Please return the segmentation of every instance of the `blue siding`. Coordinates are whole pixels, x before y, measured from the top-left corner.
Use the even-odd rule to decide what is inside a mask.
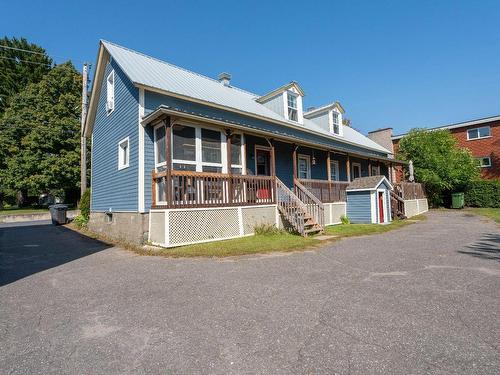
[[[347,212],[347,216],[352,223],[371,223],[371,202],[370,191],[355,191],[351,192],[347,192],[347,202],[346,206]]]
[[[287,186],[291,189],[293,186],[293,157],[292,159],[294,145],[290,144],[281,142],[276,142],[275,147],[276,172],[276,176]]]
[[[205,105],[191,102],[169,96],[151,92],[146,92],[145,99],[145,108],[146,114],[152,112],[161,105],[165,105],[181,111],[231,122],[245,126],[252,130],[262,131],[268,133],[271,138],[273,135],[279,135],[288,138],[291,142],[310,141],[327,147],[345,151],[356,152],[381,156],[386,156],[386,154],[366,149],[362,147],[346,144],[333,139],[326,138],[282,125],[277,124],[230,112],[220,109],[209,107]]]
[[[137,211],[138,207],[138,91],[115,62],[111,61],[105,68],[105,73],[101,88],[101,94],[98,102],[96,116],[93,131],[92,158],[91,163],[92,167],[92,179],[91,210],[96,211]],[[115,110],[108,116],[105,108],[106,98],[106,80],[108,75],[114,68],[115,74]],[[129,167],[118,171],[118,142],[129,136]]]
[[[144,187],[145,203],[145,208],[147,212],[150,208],[152,203],[152,176],[151,174],[155,167],[154,152],[154,132],[153,127],[149,126],[145,128],[145,134],[144,159],[145,163],[144,174],[145,174],[144,179],[145,189]]]
[[[339,176],[339,181],[347,181],[347,155],[335,154],[331,153],[331,160],[337,160],[339,163],[339,172],[340,178]]]

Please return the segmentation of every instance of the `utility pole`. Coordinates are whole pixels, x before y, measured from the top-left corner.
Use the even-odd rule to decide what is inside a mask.
[[[86,137],[84,133],[84,130],[87,113],[87,107],[88,95],[87,91],[88,79],[88,64],[84,63],[83,67],[82,76],[82,98],[81,121],[81,184],[81,197],[87,188],[87,157],[86,153],[87,149],[86,144]]]

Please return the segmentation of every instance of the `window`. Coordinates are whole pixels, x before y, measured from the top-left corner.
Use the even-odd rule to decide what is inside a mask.
[[[160,125],[155,128],[155,165],[157,168],[165,165],[166,161],[166,154],[165,129],[165,125]]]
[[[356,178],[361,177],[361,165],[358,163],[352,163],[352,174],[351,178],[352,180]]]
[[[207,129],[201,129],[202,157],[202,171],[205,172],[222,173],[221,147],[221,132],[219,131]]]
[[[294,121],[298,121],[297,97],[294,93],[287,91],[287,97],[288,115],[288,119]]]
[[[338,134],[340,134],[340,124],[339,115],[337,112],[333,111],[332,112],[332,119],[333,129],[333,133]]]
[[[236,174],[242,174],[243,170],[243,163],[242,159],[243,149],[243,140],[241,134],[232,134],[231,137],[231,173]]]
[[[371,168],[371,175],[374,176],[380,175],[380,166],[378,166],[372,165]]]
[[[173,168],[177,170],[196,170],[196,129],[193,127],[181,125],[174,125],[172,128],[172,146]]]
[[[256,175],[263,175],[268,176],[271,174],[270,169],[270,151],[266,148],[256,148]]]
[[[129,138],[127,137],[118,143],[118,170],[123,169],[128,167],[129,165]]]
[[[307,155],[299,155],[298,158],[298,178],[301,179],[310,179],[311,177],[311,170],[310,157]]]
[[[491,131],[489,126],[484,126],[486,127],[482,127],[473,129],[469,129],[467,132],[467,139],[470,140],[479,139],[489,137],[491,136]]]
[[[479,167],[484,168],[491,167],[491,158],[489,157],[481,157],[476,159]]]
[[[106,111],[108,115],[113,111],[115,106],[114,99],[114,85],[115,81],[114,74],[114,70],[108,75],[107,80],[107,96],[106,107]]]
[[[331,160],[330,163],[330,180],[333,181],[338,181],[340,180],[339,171],[339,162],[335,160]]]

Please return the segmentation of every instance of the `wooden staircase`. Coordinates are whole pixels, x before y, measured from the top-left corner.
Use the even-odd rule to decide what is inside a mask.
[[[406,219],[405,213],[404,200],[398,193],[393,190],[390,192],[391,202],[391,210],[392,218],[395,219]]]
[[[300,187],[297,191],[302,194],[314,203],[304,202],[280,180],[276,177],[277,206],[281,214],[291,229],[303,236],[307,236],[313,234],[323,232],[324,214],[324,210],[320,201],[311,198],[312,194],[306,190],[305,194]],[[318,206],[318,201],[321,206]]]

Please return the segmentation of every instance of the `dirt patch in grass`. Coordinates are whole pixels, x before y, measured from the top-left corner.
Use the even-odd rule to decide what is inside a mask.
[[[498,223],[500,223],[500,208],[467,208],[465,209],[466,215],[475,215],[484,216],[492,219]]]

